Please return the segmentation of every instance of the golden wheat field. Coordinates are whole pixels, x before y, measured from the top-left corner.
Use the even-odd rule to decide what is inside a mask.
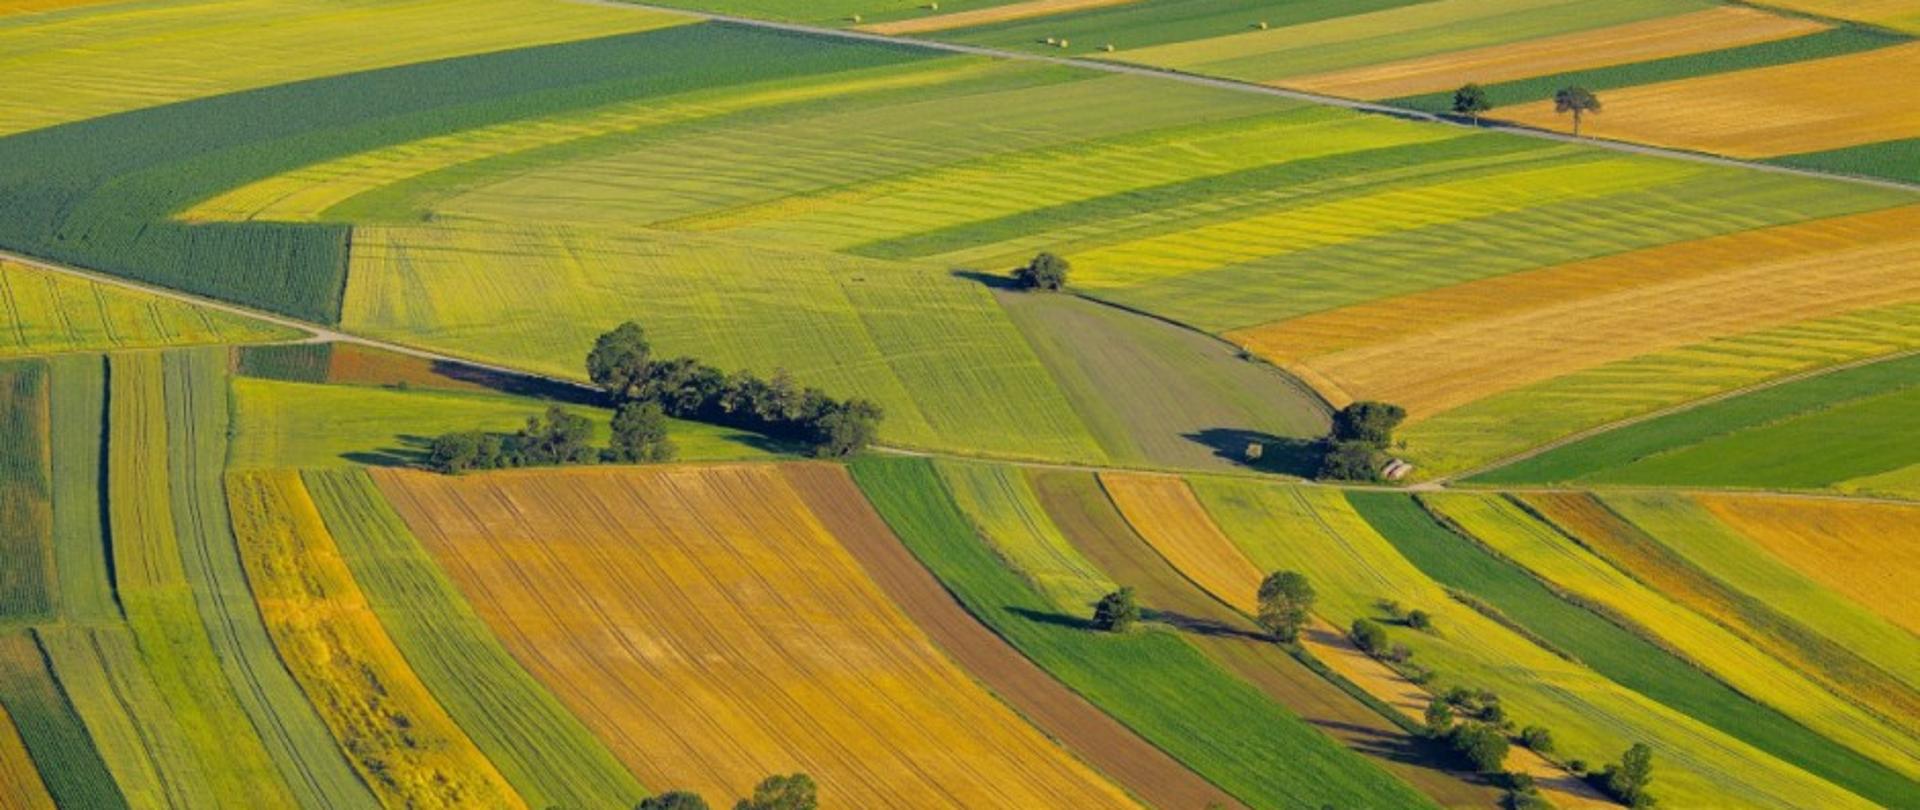
[[[1876,24],[1910,32],[1920,33],[1920,0],[1767,0],[1766,5],[1797,11]]]
[[[1920,81],[1909,81],[1920,58],[1920,41],[1853,54],[1600,92],[1603,110],[1586,116],[1582,134],[1603,138],[1642,142],[1746,158],[1760,158],[1833,149],[1920,136]],[[1556,113],[1550,100],[1498,111],[1501,118],[1545,129],[1567,129],[1568,117]]]
[[[1714,516],[1805,575],[1911,632],[1920,633],[1920,601],[1912,596],[1920,591],[1920,563],[1911,552],[1920,539],[1920,506],[1810,498],[1702,494],[1696,497]]]
[[[456,479],[391,471],[376,477],[395,506],[517,658],[595,731],[650,787],[692,789],[710,796],[742,795],[768,773],[802,770],[814,776],[830,806],[1027,807],[1125,806],[1131,802],[991,697],[953,664],[879,591],[772,466],[687,466],[674,468],[507,473]]]
[[[390,806],[416,808],[525,808],[525,804],[419,680],[371,610],[335,546],[296,470],[232,473],[228,479],[228,495],[243,562],[262,617],[279,653],[367,784]]]
[[[1135,2],[1138,0],[1027,0],[983,8],[902,20],[856,26],[857,30],[890,35],[905,35],[929,33],[967,27],[1061,14]]]
[[[1342,97],[1385,99],[1453,89],[1467,82],[1486,84],[1735,47],[1809,34],[1830,27],[1822,22],[1738,6],[1719,6],[1700,11],[1560,35],[1299,77],[1276,82],[1285,86]]]

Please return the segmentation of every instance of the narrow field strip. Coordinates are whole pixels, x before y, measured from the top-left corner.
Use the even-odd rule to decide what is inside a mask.
[[[913,35],[1083,11],[1132,2],[1137,0],[1027,0],[971,10],[855,26],[855,30],[891,35]]]
[[[949,657],[1030,722],[1134,796],[1154,807],[1243,806],[1054,678],[969,613],[903,545],[842,467],[822,464],[783,464],[782,474],[817,517],[876,583]]]
[[[103,623],[121,618],[108,568],[104,499],[106,434],[108,429],[106,360],[99,355],[67,355],[49,359],[53,502],[54,558],[60,613],[68,622]]]
[[[51,674],[49,661],[32,635],[23,631],[0,635],[0,704],[8,715],[49,794],[59,806],[118,810],[129,805],[59,682]]]
[[[1920,91],[1910,83],[1886,83],[1886,77],[1907,72],[1920,56],[1920,42],[1844,56],[1610,91],[1603,96],[1604,110],[1586,118],[1585,135],[1640,142],[1746,158],[1767,158],[1920,136]],[[1499,118],[1546,129],[1563,129],[1566,124],[1548,101],[1500,111]]]
[[[1103,595],[1115,589],[1114,583],[1077,551],[1048,518],[1030,484],[1018,468],[1000,464],[940,460],[934,463],[948,492],[986,540],[1060,610],[1070,614],[1088,613]]]
[[[0,701],[0,806],[22,810],[54,810],[55,804],[4,706],[4,701]]]
[[[0,558],[6,561],[0,568],[0,623],[47,618],[53,613],[57,595],[57,574],[54,566],[49,395],[49,375],[45,364],[37,361],[0,363],[0,445],[6,449],[0,453]]]
[[[1695,499],[1715,517],[1797,571],[1913,633],[1920,634],[1920,608],[1910,596],[1920,590],[1920,567],[1909,554],[1888,552],[1909,550],[1920,527],[1920,505],[1913,506],[1702,494]]]
[[[291,339],[296,334],[293,330],[231,314],[40,269],[0,260],[0,356],[57,353],[90,350],[153,348],[165,346]]]
[[[1748,7],[1718,6],[1696,12],[1402,61],[1391,61],[1346,70],[1285,79],[1284,86],[1335,96],[1365,99],[1384,99],[1452,89],[1469,82],[1487,84],[1727,48],[1811,34],[1830,26],[1807,18],[1778,15]]]
[[[419,680],[367,604],[295,471],[229,473],[226,491],[242,557],[262,617],[281,656],[352,763],[383,804],[430,808],[526,808],[525,804]]]
[[[429,690],[532,807],[592,807],[633,805],[647,792],[568,710],[515,662],[420,545],[363,471],[306,471],[301,477],[345,560],[382,623]]]
[[[1498,802],[1499,791],[1462,773],[1451,773],[1437,765],[1440,754],[1276,645],[1246,615],[1199,587],[1159,555],[1122,517],[1094,474],[1060,471],[1031,471],[1028,475],[1049,516],[1076,547],[1114,579],[1136,588],[1147,620],[1169,624],[1221,666],[1259,689],[1335,740],[1369,757],[1443,807],[1484,807]],[[1425,707],[1413,708],[1415,717]]]
[[[828,801],[939,806],[1128,804],[1123,795],[1057,748],[963,675],[873,587],[772,466],[692,466],[675,468],[518,473],[461,478],[381,471],[376,478],[395,506],[509,649],[649,785],[690,788],[714,797],[741,796],[768,773],[803,770],[818,780]]]
[[[1767,0],[1764,4],[1792,10],[1883,25],[1920,34],[1920,0]]]
[[[123,627],[49,627],[34,631],[62,688],[66,692],[127,802],[137,808],[174,808],[178,810],[217,806],[218,800],[205,772],[212,762],[202,762],[180,728],[142,662],[132,634]]]
[[[1173,633],[1155,630],[1118,636],[1093,632],[1082,616],[1061,613],[987,542],[953,500],[926,459],[871,459],[853,464],[854,477],[899,538],[972,613],[1057,678],[1194,770],[1253,807],[1341,802],[1398,807],[1431,806],[1431,802],[1357,754],[1342,747],[1200,653]]]

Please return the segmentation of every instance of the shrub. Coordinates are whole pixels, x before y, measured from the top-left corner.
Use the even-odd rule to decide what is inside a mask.
[[[1353,642],[1363,651],[1371,655],[1379,656],[1387,650],[1388,640],[1385,628],[1377,622],[1364,618],[1353,621],[1349,634]]]
[[[777,775],[769,777],[757,785],[751,798],[742,800],[735,805],[735,810],[816,810],[818,806],[816,785],[810,777],[803,773],[796,773],[791,775]]]
[[[635,810],[709,810],[709,806],[703,798],[692,792],[674,790],[644,799],[635,806]]]
[[[1550,730],[1544,727],[1536,725],[1529,725],[1522,730],[1520,736],[1522,744],[1536,752],[1549,755],[1554,753],[1555,747],[1554,741]]]

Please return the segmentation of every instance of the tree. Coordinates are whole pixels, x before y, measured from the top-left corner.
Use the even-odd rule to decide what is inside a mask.
[[[1536,725],[1530,725],[1521,730],[1520,737],[1522,744],[1536,752],[1549,755],[1554,753],[1555,745],[1550,729]]]
[[[1062,289],[1065,285],[1070,266],[1066,260],[1050,252],[1040,252],[1028,264],[1016,269],[1014,275],[1017,282],[1022,286],[1028,288],[1055,291]]]
[[[1614,798],[1631,807],[1651,807],[1655,800],[1645,791],[1652,780],[1652,749],[1644,743],[1634,743],[1623,755],[1621,762],[1616,765],[1608,765],[1601,774],[1602,783]]]
[[[1128,632],[1140,617],[1140,611],[1135,599],[1133,586],[1125,586],[1104,596],[1096,605],[1092,621],[1095,628],[1106,631],[1118,633]]]
[[[651,463],[671,461],[678,451],[668,435],[666,415],[660,404],[652,401],[634,401],[622,404],[611,421],[611,442],[604,457],[614,463]]]
[[[587,359],[587,369],[591,380],[614,397],[622,399],[636,396],[639,388],[647,378],[650,364],[650,347],[643,328],[637,322],[627,321],[612,330],[597,337]]]
[[[1353,642],[1363,651],[1371,655],[1378,655],[1388,648],[1388,637],[1385,628],[1377,622],[1363,618],[1353,621],[1349,635]]]
[[[539,417],[530,417],[522,430],[507,440],[503,449],[507,463],[520,466],[535,466],[586,463],[596,456],[587,443],[592,434],[592,422],[585,417],[570,413],[557,406],[551,406],[546,413],[544,421]]]
[[[1336,442],[1359,442],[1372,447],[1383,449],[1390,444],[1393,430],[1406,418],[1406,411],[1399,406],[1383,402],[1362,400],[1350,403],[1333,415],[1332,436]]]
[[[1310,613],[1317,594],[1304,575],[1293,571],[1280,571],[1268,575],[1260,585],[1257,595],[1257,622],[1278,640],[1287,643],[1295,642]]]
[[[674,790],[644,799],[635,806],[635,810],[709,810],[709,804],[701,797],[693,792]]]
[[[864,399],[855,399],[829,406],[813,420],[810,428],[814,456],[830,458],[845,457],[861,450],[871,444],[877,434],[878,424],[885,414],[880,405]]]
[[[1490,100],[1484,89],[1476,83],[1469,83],[1459,88],[1453,95],[1452,112],[1470,116],[1477,127],[1481,115],[1493,108]]]
[[[1446,733],[1452,725],[1454,720],[1454,713],[1451,707],[1447,702],[1440,700],[1433,700],[1429,704],[1424,714],[1426,733],[1432,737],[1440,737]]]
[[[1405,621],[1408,627],[1416,630],[1425,631],[1431,630],[1433,625],[1432,615],[1422,609],[1414,609],[1405,616]]]
[[[1556,114],[1573,113],[1573,136],[1579,137],[1584,112],[1601,112],[1602,105],[1599,99],[1590,91],[1583,87],[1571,86],[1557,90],[1554,96]]]
[[[459,432],[445,434],[434,439],[431,443],[427,462],[430,468],[445,474],[457,474],[474,468],[477,455],[477,445],[481,434],[477,432]]]
[[[736,803],[734,810],[818,810],[817,789],[813,780],[803,772],[790,775],[777,775],[768,777],[756,786],[751,799],[744,799]]]
[[[1315,477],[1324,480],[1365,481],[1377,481],[1382,465],[1379,450],[1363,442],[1347,441],[1332,442],[1323,454]]]
[[[1447,734],[1451,747],[1482,773],[1497,773],[1503,769],[1504,760],[1509,752],[1510,744],[1504,734],[1485,724],[1469,722],[1455,725]]]

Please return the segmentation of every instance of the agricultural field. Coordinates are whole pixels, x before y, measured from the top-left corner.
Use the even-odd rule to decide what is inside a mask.
[[[1861,21],[1920,34],[1920,3],[1913,0],[1768,0],[1767,5],[1796,11]]]
[[[116,287],[98,281],[78,279],[15,262],[0,260],[0,300],[6,305],[0,312],[0,356],[38,355],[69,352],[134,349],[184,345],[284,340],[298,336],[293,330],[223,312]]]
[[[1910,632],[1920,632],[1920,615],[1905,596],[1920,580],[1920,571],[1909,556],[1883,553],[1887,545],[1899,546],[1912,536],[1919,507],[1833,500],[1807,501],[1786,498],[1701,495],[1697,500],[1717,519],[1750,540],[1783,563]]]

